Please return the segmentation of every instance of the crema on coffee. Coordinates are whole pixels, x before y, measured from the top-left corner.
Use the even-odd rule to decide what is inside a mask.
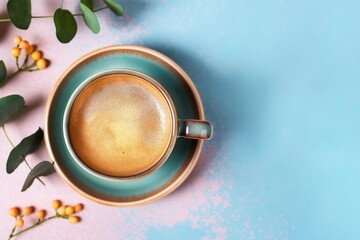
[[[97,78],[84,87],[76,97],[70,111],[68,123],[68,129],[71,146],[79,159],[86,165],[95,171],[109,176],[120,177],[127,177],[142,173],[157,163],[165,153],[171,141],[173,124],[171,109],[166,99],[159,89],[145,79],[129,74],[112,74]]]

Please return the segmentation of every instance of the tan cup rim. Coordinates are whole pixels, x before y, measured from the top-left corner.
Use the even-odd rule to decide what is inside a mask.
[[[166,162],[174,148],[176,141],[178,133],[178,117],[175,105],[170,95],[162,85],[157,81],[153,78],[142,72],[130,69],[122,68],[115,68],[99,72],[89,77],[80,84],[72,93],[66,105],[63,121],[63,128],[65,143],[68,150],[74,161],[81,167],[86,171],[94,176],[105,180],[112,181],[125,182],[138,180],[147,176],[153,173],[158,169]],[[123,177],[111,176],[101,173],[87,166],[76,154],[72,147],[69,136],[68,131],[68,124],[70,112],[73,104],[76,98],[79,94],[86,86],[100,77],[115,74],[125,74],[137,76],[150,83],[159,90],[165,99],[168,105],[171,115],[172,126],[171,137],[169,144],[165,152],[159,160],[152,166],[143,172],[135,175]]]

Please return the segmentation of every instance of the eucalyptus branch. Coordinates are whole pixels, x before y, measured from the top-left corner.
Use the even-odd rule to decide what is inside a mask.
[[[118,2],[118,0],[103,0],[104,6],[93,10],[93,0],[79,1],[79,7],[81,12],[73,14],[70,10],[63,8],[64,1],[61,0],[61,6],[54,11],[53,15],[37,16],[32,15],[31,0],[27,0],[24,4],[19,5],[17,0],[8,0],[7,7],[8,18],[0,19],[0,22],[11,22],[16,27],[24,30],[28,29],[33,19],[38,19],[49,18],[53,19],[56,30],[56,38],[62,43],[69,43],[76,36],[78,24],[75,17],[81,17],[87,26],[94,34],[98,34],[100,31],[100,25],[98,17],[95,13],[106,9],[108,9],[117,16],[123,16],[124,10],[122,6]]]
[[[14,144],[11,140],[4,125],[19,115],[26,107],[24,98],[16,94],[11,95],[0,98],[0,110],[1,114],[0,121],[0,126],[7,140],[12,147],[12,149],[8,157],[6,164],[6,172],[9,174],[13,173],[24,161],[30,171],[24,182],[21,191],[26,191],[33,183],[36,178],[41,184],[45,186],[45,183],[40,178],[40,177],[49,175],[55,171],[53,163],[48,161],[42,161],[33,167],[29,163],[26,158],[30,154],[37,150],[43,140],[43,130],[39,127],[36,132],[22,139],[18,144]],[[27,41],[18,36],[16,36],[13,40],[15,46],[11,50],[11,54],[15,57],[17,70],[10,74],[8,74],[5,64],[1,59],[0,62],[0,85],[2,85],[8,81],[11,77],[21,72],[29,72],[41,70],[47,68],[48,61],[43,58],[43,53],[39,50],[34,49],[34,45],[32,45]],[[21,52],[27,54],[22,58],[18,58],[21,57]],[[28,61],[31,58],[32,60],[29,64]],[[20,59],[24,60],[20,64]]]

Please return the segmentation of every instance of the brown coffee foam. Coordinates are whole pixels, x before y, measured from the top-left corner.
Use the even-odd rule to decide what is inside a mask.
[[[166,99],[156,87],[147,81],[139,77],[126,74],[114,74],[100,77],[87,85],[76,98],[70,111],[68,127],[70,141],[75,153],[84,164],[96,171],[109,176],[122,177],[132,176],[143,172],[155,165],[165,153],[170,143],[172,132],[172,116]]]

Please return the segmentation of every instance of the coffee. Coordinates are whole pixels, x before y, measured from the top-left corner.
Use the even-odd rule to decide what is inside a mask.
[[[171,109],[166,99],[159,89],[147,80],[134,75],[120,73],[102,76],[94,80],[85,86],[76,97],[71,108],[68,121],[68,130],[71,146],[79,159],[90,168],[97,172],[114,177],[127,177],[142,173],[156,164],[162,158],[171,143],[173,125]]]

